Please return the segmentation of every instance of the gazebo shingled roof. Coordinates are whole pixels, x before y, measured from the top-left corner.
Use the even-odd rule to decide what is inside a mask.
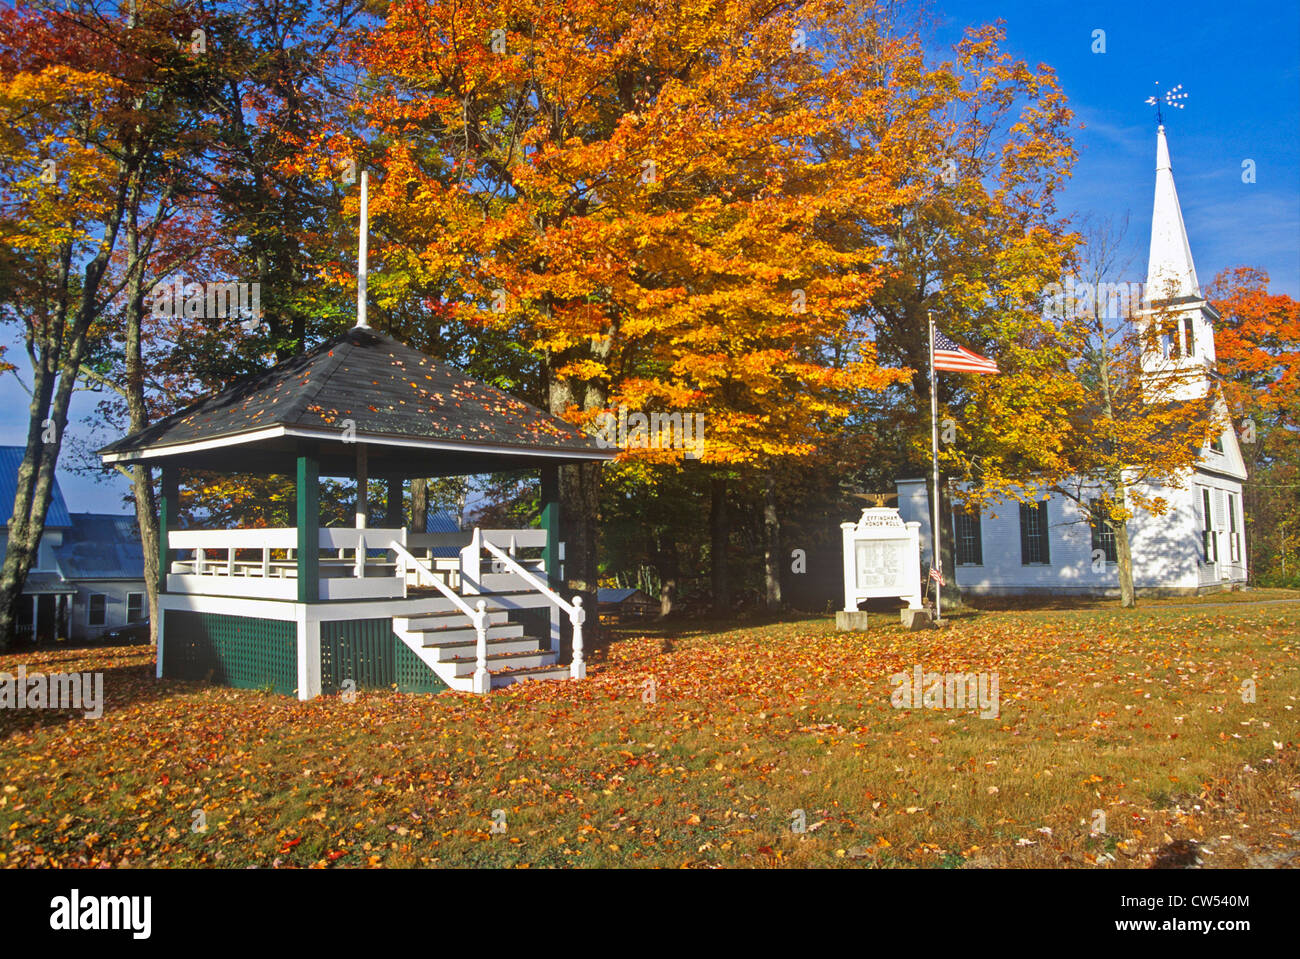
[[[372,329],[356,327],[311,350],[247,378],[99,451],[105,462],[164,462],[170,465],[226,472],[293,473],[296,457],[309,447],[317,453],[322,475],[349,476],[356,472],[356,442],[367,445],[370,475],[396,477],[454,475],[609,459],[615,455],[568,423],[520,399],[472,378]]]

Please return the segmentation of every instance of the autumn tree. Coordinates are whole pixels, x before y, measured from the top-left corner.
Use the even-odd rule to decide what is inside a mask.
[[[1295,582],[1300,566],[1300,304],[1289,296],[1269,292],[1269,277],[1264,271],[1244,266],[1221,271],[1206,293],[1222,317],[1214,332],[1217,363],[1227,401],[1239,425],[1238,434],[1249,477],[1243,496],[1252,577],[1281,584]]]
[[[728,465],[726,477],[732,496],[709,496],[716,508],[729,503],[731,512],[764,517],[762,578],[767,605],[778,606],[780,517],[789,505],[803,509],[802,495],[787,502],[778,492],[784,486],[825,489],[822,506],[842,513],[852,505],[838,484],[820,484],[825,470],[840,470],[873,489],[928,458],[927,312],[934,312],[946,329],[999,353],[1023,343],[1026,363],[1016,376],[1032,382],[1032,368],[1044,359],[1030,348],[1038,321],[1035,291],[1059,275],[1075,241],[1054,203],[1074,156],[1069,140],[1069,111],[1049,69],[1029,67],[998,50],[1002,32],[993,27],[970,30],[947,60],[927,53],[922,25],[907,22],[893,10],[872,10],[871,54],[861,54],[864,86],[875,81],[884,109],[853,134],[855,147],[889,156],[891,140],[905,141],[908,150],[891,154],[907,160],[891,167],[893,202],[881,208],[864,204],[819,218],[816,237],[836,249],[870,251],[873,292],[841,319],[837,327],[808,330],[824,369],[850,364],[862,339],[871,338],[883,364],[910,369],[909,377],[884,390],[845,388],[834,403],[806,409],[808,430],[792,429],[786,434],[816,436],[806,448]],[[962,377],[950,377],[939,384],[947,408],[959,411],[971,396]],[[714,522],[715,545],[727,536]],[[828,156],[834,156],[834,136],[828,136]]]
[[[343,116],[352,79],[333,72],[340,48],[365,19],[363,4],[331,1],[282,3],[185,3],[182,16],[158,24],[138,14],[127,37],[142,51],[146,36],[161,40],[177,64],[153,50],[150,75],[158,93],[169,98],[171,134],[154,140],[162,190],[151,196],[149,209],[127,209],[120,253],[110,262],[109,273],[123,272],[118,296],[103,313],[106,334],[82,364],[82,375],[112,393],[97,409],[103,429],[134,432],[196,398],[308,346],[310,340],[337,329],[341,300],[323,292],[318,275],[348,242],[353,227],[340,221],[340,200],[356,173],[341,163],[332,182],[304,176],[293,162],[302,139]],[[207,474],[185,477],[183,497],[186,510],[214,522],[285,523],[291,511],[291,484],[282,477],[237,477]],[[145,575],[151,614],[156,614],[157,530],[154,478],[146,465],[115,468],[129,475],[144,545]],[[255,310],[174,311],[165,308],[174,289],[234,280],[254,289]]]
[[[6,320],[20,325],[34,375],[24,458],[19,468],[0,587],[0,642],[12,635],[24,582],[42,536],[73,390],[96,342],[101,341],[112,304],[137,293],[144,262],[140,237],[156,235],[174,183],[169,161],[186,128],[181,108],[191,79],[187,51],[176,40],[189,17],[182,7],[159,4],[142,13],[132,5],[123,12],[89,3],[73,9],[36,6],[2,10],[5,42],[0,48],[0,146],[2,151],[0,245],[6,270],[3,307]]]
[[[1214,390],[1200,398],[1186,398],[1182,371],[1162,371],[1158,358],[1161,341],[1182,316],[1178,304],[1098,294],[1120,288],[1117,257],[1123,231],[1108,223],[1094,227],[1076,261],[1078,282],[1050,284],[1043,292],[1044,321],[1007,356],[1008,380],[972,384],[972,400],[962,413],[962,443],[946,450],[944,459],[955,466],[963,483],[960,495],[965,509],[975,510],[1001,503],[1033,503],[1055,493],[1074,503],[1081,522],[1096,523],[1114,536],[1121,606],[1136,606],[1129,523],[1138,512],[1161,517],[1172,507],[1165,493],[1184,487],[1217,425]]]
[[[1033,351],[1039,317],[1038,291],[1062,275],[1077,239],[1057,207],[1058,194],[1068,179],[1076,155],[1070,135],[1071,112],[1051,68],[1031,66],[999,49],[1006,35],[1000,24],[968,29],[948,59],[929,67],[926,85],[912,94],[932,117],[924,127],[926,161],[911,172],[912,179],[923,188],[918,201],[898,206],[889,218],[861,227],[885,249],[891,279],[871,299],[864,316],[872,324],[881,360],[913,371],[905,388],[888,392],[872,405],[876,418],[897,425],[884,431],[894,446],[877,455],[875,476],[924,471],[929,458],[928,316],[940,329],[986,355],[996,356],[1010,375],[996,378],[941,375],[936,386],[944,411],[956,420],[978,392],[1013,389],[1031,379],[1040,356]],[[953,569],[951,528],[942,538],[945,568]],[[942,517],[950,517],[946,483],[938,492]],[[1013,394],[1003,402],[1009,411],[1017,405]],[[1006,362],[1016,353],[1030,365]],[[960,594],[951,583],[948,592],[956,600]]]
[[[894,38],[880,28],[889,19],[874,5],[810,2],[781,7],[523,3],[457,5],[418,2],[392,6],[387,25],[363,52],[377,89],[366,104],[376,133],[370,152],[384,176],[372,206],[379,234],[392,238],[383,269],[416,291],[434,291],[470,322],[511,333],[541,364],[545,403],[581,423],[621,406],[701,411],[705,415],[715,520],[715,563],[726,529],[719,516],[731,478],[781,457],[807,455],[861,393],[881,389],[900,377],[879,367],[865,325],[845,325],[886,279],[878,244],[864,241],[860,223],[880,223],[926,188],[913,174],[932,160],[916,127],[934,122],[919,37]],[[595,471],[573,467],[563,485],[566,514],[583,522],[568,538],[570,565],[583,589],[594,585]],[[680,462],[681,451],[647,454]]]

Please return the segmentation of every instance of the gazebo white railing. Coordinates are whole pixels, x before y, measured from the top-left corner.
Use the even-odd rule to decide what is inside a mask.
[[[294,527],[205,531],[179,530],[168,532],[168,545],[172,550],[187,551],[190,557],[173,560],[167,575],[167,592],[269,599],[294,600],[298,593],[297,531]],[[369,552],[382,550],[390,554],[394,546],[405,543],[405,529],[320,528],[319,548],[328,553],[319,558],[320,599],[329,600],[402,598],[406,595],[405,581],[399,574],[398,564],[387,556],[371,556]]]
[[[583,641],[582,628],[586,615],[581,596],[574,596],[572,604],[565,601],[533,572],[527,569],[514,557],[489,540],[481,538],[481,531],[476,529],[470,545],[466,551],[477,557],[479,546],[487,550],[507,572],[490,575],[513,576],[524,581],[549,600],[552,605],[569,616],[572,629],[572,658],[569,675],[574,679],[581,679],[586,677],[585,663],[583,656]]]
[[[464,595],[533,591],[547,573],[544,557],[548,535],[546,530],[476,530],[459,533],[412,534],[403,529],[361,528],[321,528],[318,535],[320,553],[318,563],[321,600],[406,598],[410,586],[429,585],[429,575]],[[172,560],[165,583],[169,592],[291,600],[297,596],[298,558],[298,532],[294,527],[226,530],[176,530],[168,532],[169,549],[189,554]],[[398,547],[420,563],[421,574],[396,558]],[[486,563],[482,550],[491,551]]]
[[[405,571],[413,572],[420,581],[432,586],[471,620],[476,634],[475,651],[475,670],[473,676],[473,692],[482,694],[490,691],[491,679],[487,666],[487,621],[486,600],[480,598],[473,609],[454,590],[443,582],[442,578],[423,562],[399,544],[393,550]]]

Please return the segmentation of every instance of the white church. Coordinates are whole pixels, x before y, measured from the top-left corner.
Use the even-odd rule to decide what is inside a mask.
[[[1155,195],[1147,280],[1147,307],[1138,312],[1139,322],[1157,312],[1173,322],[1174,334],[1163,338],[1162,349],[1143,361],[1144,371],[1165,397],[1184,400],[1215,396],[1216,420],[1227,427],[1202,449],[1196,468],[1181,486],[1146,490],[1171,504],[1163,516],[1140,512],[1129,521],[1134,583],[1140,595],[1192,594],[1242,586],[1248,577],[1241,495],[1246,473],[1237,437],[1217,380],[1213,324],[1220,316],[1202,296],[1175,187],[1164,126],[1158,130]],[[964,593],[978,595],[1071,594],[1112,594],[1119,589],[1113,534],[1099,526],[1075,500],[1045,493],[1032,507],[1014,501],[1000,504],[979,516],[953,513],[955,571],[946,571]],[[920,523],[923,557],[932,556],[928,483],[924,478],[897,481],[898,509],[904,521]]]

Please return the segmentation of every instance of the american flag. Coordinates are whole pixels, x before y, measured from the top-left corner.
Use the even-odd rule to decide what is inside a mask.
[[[1000,373],[997,363],[962,346],[935,328],[934,337],[933,364],[934,370],[941,370],[982,374],[996,374]]]

